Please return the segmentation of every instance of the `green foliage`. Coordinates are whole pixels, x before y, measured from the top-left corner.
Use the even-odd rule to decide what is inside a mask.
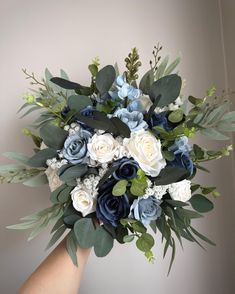
[[[40,135],[43,140],[43,141],[47,146],[56,150],[61,149],[63,148],[64,142],[66,139],[68,135],[68,132],[62,129],[61,128],[51,124],[49,124],[40,128]]]
[[[58,174],[61,180],[62,181],[71,186],[76,186],[76,179],[81,177],[86,174],[88,170],[88,166],[85,164],[78,164],[80,165],[75,165],[73,166],[69,165],[63,166],[59,169]]]
[[[57,156],[57,151],[51,148],[47,148],[42,150],[41,150],[36,153],[27,161],[27,165],[31,166],[32,167],[45,167],[46,169],[47,165],[46,162],[47,160]]]
[[[113,247],[114,242],[113,238],[109,232],[107,232],[103,226],[99,226],[96,230],[95,234],[94,251],[97,257],[103,257],[107,255],[111,250]]]
[[[72,96],[68,97],[68,104],[69,108],[75,110],[77,112],[79,112],[84,108],[88,106],[92,106],[92,102],[90,98],[86,96],[82,95],[70,95]]]
[[[161,170],[160,174],[155,178],[155,184],[158,185],[167,185],[176,182],[180,181],[189,177],[189,173],[187,169],[176,167],[170,166],[166,166],[165,168]]]
[[[151,249],[154,245],[154,241],[153,237],[149,234],[148,233],[144,233],[141,235],[142,236],[138,238],[136,242],[136,245],[138,249],[144,252],[147,252],[151,250]]]
[[[93,246],[95,241],[96,233],[96,231],[93,222],[91,218],[80,218],[74,225],[74,232],[78,243],[81,248],[89,248]]]
[[[153,102],[157,101],[156,107],[162,107],[166,106],[175,101],[175,99],[179,96],[181,88],[181,83],[182,85],[181,79],[178,75],[174,74],[172,74],[164,77],[158,80],[151,85],[150,91],[149,95],[152,101]]]
[[[150,70],[146,72],[140,81],[139,87],[142,91],[144,94],[149,95],[150,90],[152,83],[153,85],[154,79],[154,73],[152,69],[150,69]]]
[[[121,180],[117,182],[114,186],[112,190],[112,194],[115,196],[121,196],[125,194],[128,183],[128,181],[126,180]]]
[[[194,209],[199,212],[201,213],[205,213],[211,211],[214,207],[213,203],[208,199],[204,196],[199,194],[194,194],[189,201]]]
[[[116,73],[114,67],[110,65],[107,65],[98,72],[96,76],[96,86],[101,95],[109,91],[116,77]]]
[[[16,229],[20,230],[25,229],[32,229],[32,231],[28,239],[28,241],[29,241],[33,239],[45,228],[53,222],[55,222],[62,216],[63,212],[63,206],[59,205],[53,205],[53,206],[32,214],[21,219],[26,221],[15,225],[12,225],[6,227],[9,229]]]
[[[183,119],[183,111],[181,109],[177,109],[179,110],[176,110],[170,113],[169,117],[168,115],[168,120],[173,123],[178,123],[182,121]]]
[[[125,59],[126,66],[127,70],[126,74],[127,80],[130,84],[133,81],[137,80],[139,76],[138,77],[138,72],[139,68],[141,65],[141,63],[139,59],[139,56],[137,48],[133,48],[126,58]]]
[[[77,259],[77,254],[76,256],[77,248],[77,241],[73,230],[71,230],[68,235],[66,239],[66,248],[68,253],[71,258],[72,261],[75,266],[78,266]]]
[[[137,173],[137,177],[131,180],[131,184],[130,191],[132,195],[137,196],[143,196],[148,185],[147,183],[147,179],[148,179],[144,172],[140,169],[139,169]]]
[[[70,192],[72,191],[73,187],[67,186],[66,184],[62,184],[62,185],[52,192],[51,193],[50,199],[53,204],[57,204],[61,203],[62,204],[67,202],[70,198]]]
[[[74,208],[71,202],[65,209],[63,216],[63,221],[66,226],[72,228],[74,226],[75,222],[82,218],[81,212],[80,214],[77,210],[74,209]]]

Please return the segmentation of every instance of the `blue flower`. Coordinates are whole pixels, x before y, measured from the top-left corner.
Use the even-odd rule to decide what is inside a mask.
[[[167,164],[171,166],[176,166],[178,167],[187,169],[190,173],[191,175],[193,172],[193,163],[190,157],[189,152],[190,152],[192,148],[191,147],[188,143],[188,138],[185,136],[183,136],[175,140],[174,144],[168,148],[168,150],[174,152],[175,156],[175,159],[172,161],[168,161]]]
[[[64,117],[65,118],[69,112],[70,110],[69,106],[66,106],[62,109],[61,113],[62,117]]]
[[[141,222],[146,226],[148,226],[149,225],[151,221],[155,220],[159,217],[160,217],[162,210],[160,206],[161,202],[162,201],[158,200],[155,196],[151,196],[147,198],[140,197],[134,200],[134,201],[130,208],[131,212],[129,216],[130,217],[140,221]]]
[[[112,115],[116,117],[117,117],[125,123],[133,133],[139,130],[149,128],[145,120],[144,122],[144,118],[142,113],[137,111],[130,112],[125,108],[121,108],[123,109],[119,109]]]
[[[123,158],[119,160],[115,162],[114,161],[114,165],[119,165],[118,169],[113,173],[113,177],[117,180],[121,180],[124,179],[129,180],[135,178],[138,170],[139,169],[139,165],[138,164],[135,160],[127,158]]]
[[[113,227],[117,227],[119,223],[120,219],[127,217],[129,213],[130,209],[128,198],[126,195],[116,197],[112,195],[112,189],[116,182],[117,181],[113,179],[109,180],[101,186],[98,193],[96,212],[97,218],[107,224],[111,224]]]
[[[74,164],[85,163],[87,159],[87,144],[90,137],[91,139],[92,134],[88,131],[81,128],[78,132],[74,134],[69,136],[65,141],[64,143],[64,147],[62,152],[65,159],[67,159],[70,163]]]
[[[127,97],[131,100],[138,99],[142,92],[141,91],[141,90],[135,88],[129,84],[127,83],[126,78],[124,75],[119,75],[116,80],[116,83],[117,93],[113,92],[110,91],[109,93],[114,99],[116,95],[116,93],[119,98],[123,99]]]
[[[173,129],[174,127],[174,125],[168,121],[167,116],[167,112],[163,112],[159,113],[153,113],[152,117],[151,118],[149,123],[151,128],[157,126],[161,127],[167,131],[169,131]]]
[[[87,106],[79,112],[84,116],[92,118],[94,117],[94,110],[93,106],[89,105]]]
[[[174,152],[174,154],[187,153],[189,153],[192,149],[190,145],[188,143],[188,137],[184,136],[181,137],[176,139],[173,145],[169,147],[169,150]]]
[[[135,111],[144,112],[145,110],[142,103],[140,99],[136,99],[132,100],[128,105],[127,108],[130,112]]]

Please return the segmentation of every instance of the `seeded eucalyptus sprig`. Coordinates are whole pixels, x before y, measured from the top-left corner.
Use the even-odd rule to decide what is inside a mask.
[[[161,59],[161,56],[159,56],[160,51],[162,50],[162,46],[158,43],[156,47],[155,45],[154,48],[152,52],[153,58],[153,62],[151,59],[149,63],[150,63],[150,66],[153,71],[156,72],[157,68],[158,68],[158,64]]]
[[[138,79],[138,73],[137,75],[140,65],[141,67],[141,63],[139,59],[139,56],[137,48],[133,48],[126,58],[125,57],[126,69],[127,67],[126,75],[127,81],[130,83]]]

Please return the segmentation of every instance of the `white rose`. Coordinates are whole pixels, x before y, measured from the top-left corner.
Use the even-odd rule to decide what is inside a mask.
[[[169,193],[172,199],[175,200],[179,201],[186,202],[191,198],[191,183],[190,181],[185,179],[185,180],[175,183],[170,184],[168,190]]]
[[[119,148],[119,143],[115,140],[111,134],[103,134],[99,135],[95,134],[90,140],[87,146],[89,154],[91,158],[92,159],[101,163],[104,163],[112,161],[112,160],[117,153]]]
[[[63,184],[63,182],[62,182],[57,174],[57,170],[59,169],[53,169],[50,167],[48,167],[45,172],[45,173],[47,176],[49,185],[51,192],[52,192],[57,189],[57,188]]]
[[[165,168],[166,162],[162,155],[161,150],[161,145],[160,140],[158,140],[148,131],[141,130],[140,132],[131,133],[131,138],[127,139],[124,139],[124,144],[128,150],[130,154],[138,163],[143,171],[148,175],[154,177],[158,176],[162,168]]]
[[[78,187],[75,187],[71,192],[71,196],[73,203],[73,207],[78,211],[82,213],[83,217],[95,211],[96,209],[96,198],[91,196],[91,193],[89,193],[89,190]]]

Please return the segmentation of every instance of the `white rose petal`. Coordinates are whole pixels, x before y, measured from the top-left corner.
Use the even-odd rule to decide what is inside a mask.
[[[188,180],[184,180],[176,183],[173,183],[169,185],[168,191],[172,199],[175,200],[179,201],[186,202],[191,198],[191,182]]]
[[[118,152],[119,144],[113,137],[111,134],[105,134],[99,135],[95,134],[90,140],[87,146],[89,155],[90,155],[91,159],[97,161],[101,163],[106,163],[112,161],[117,152]]]
[[[91,196],[91,195],[90,191],[79,187],[75,187],[71,192],[71,196],[73,203],[73,207],[78,211],[82,213],[83,217],[95,211],[96,209],[96,198]]]
[[[50,167],[48,167],[45,172],[45,173],[47,176],[49,185],[51,192],[52,192],[57,189],[57,188],[63,184],[63,182],[62,182],[57,174],[57,169],[53,169]]]
[[[165,168],[166,162],[162,155],[161,150],[161,145],[160,140],[158,140],[148,131],[142,130],[131,134],[131,138],[128,139],[124,139],[124,144],[128,150],[130,154],[138,163],[143,171],[148,175],[154,177],[158,176],[162,168]]]

